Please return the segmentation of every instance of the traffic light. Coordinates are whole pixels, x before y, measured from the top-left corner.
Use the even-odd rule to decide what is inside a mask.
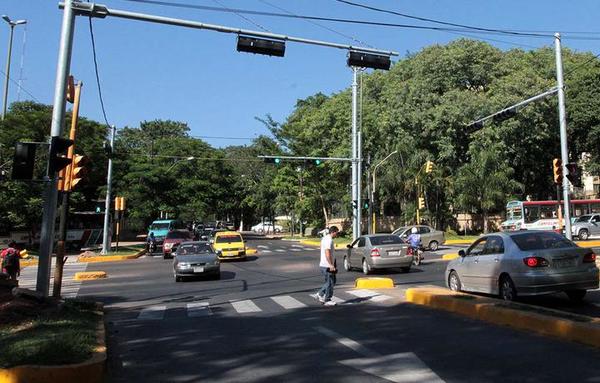
[[[282,159],[280,158],[263,158],[264,162],[267,163],[272,163],[276,165],[279,165],[282,161]]]
[[[391,61],[390,56],[372,54],[363,52],[353,51],[349,51],[347,61],[347,65],[350,66],[378,69],[389,70],[391,65]]]
[[[476,121],[478,122],[474,122],[466,126],[470,130],[478,130],[484,127],[484,122],[482,121]]]
[[[125,198],[121,196],[116,196],[115,199],[115,211],[124,211],[125,209]]]
[[[363,203],[363,208],[365,209],[369,209],[369,200],[367,199],[365,199]]]
[[[425,173],[431,173],[433,169],[434,163],[431,161],[427,161],[425,165]]]
[[[66,97],[67,102],[72,103],[74,103],[75,99],[75,89],[74,78],[72,75],[68,76],[67,86]]]
[[[418,200],[418,208],[421,209],[425,208],[425,198],[423,197],[419,197]]]
[[[14,180],[31,180],[33,177],[35,157],[37,146],[35,143],[31,143],[17,142],[15,145],[15,150],[13,160],[12,173],[11,178]]]
[[[238,51],[279,57],[283,57],[285,53],[285,41],[281,40],[276,40],[262,39],[251,37],[238,35],[237,48]]]
[[[563,176],[562,162],[560,159],[556,158],[554,159],[553,160],[553,175],[554,183],[559,184],[563,183],[562,182]]]
[[[502,111],[498,113],[493,116],[493,120],[496,122],[500,122],[509,119],[513,117],[517,114],[517,112],[516,108],[511,108]]]
[[[72,164],[70,166],[70,171],[68,171],[69,175],[69,179],[67,183],[67,190],[70,190],[80,183],[87,173],[87,168],[85,167],[89,162],[88,157],[81,155],[75,155],[72,160]]]
[[[582,182],[581,175],[579,171],[577,163],[567,163],[566,166],[568,172],[567,175],[568,180],[570,181],[573,186],[578,187],[582,187]]]
[[[51,139],[49,154],[49,174],[52,178],[55,173],[63,169],[71,163],[71,159],[67,157],[66,153],[69,147],[73,145],[74,141],[69,139],[66,139],[61,137],[53,136]]]
[[[358,208],[358,201],[354,200],[351,203],[351,205],[353,210]]]

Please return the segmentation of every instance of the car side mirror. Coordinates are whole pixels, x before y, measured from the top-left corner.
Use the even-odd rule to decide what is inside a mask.
[[[458,255],[463,258],[467,256],[466,255],[465,251],[461,249],[461,250],[458,251]]]

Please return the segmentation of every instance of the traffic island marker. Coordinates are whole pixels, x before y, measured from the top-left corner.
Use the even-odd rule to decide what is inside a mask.
[[[96,271],[92,272],[76,272],[73,279],[78,281],[89,280],[93,280],[107,278],[107,273],[103,271]]]
[[[364,277],[362,278],[357,278],[355,281],[355,288],[360,289],[390,289],[394,288],[394,281],[390,278],[375,277],[373,278]]]
[[[514,302],[507,302],[497,299],[461,293],[457,293],[441,288],[411,288],[406,291],[406,301],[413,303],[451,312],[487,322],[554,337],[569,341],[577,342],[593,346],[600,347],[600,319]]]
[[[442,255],[442,259],[445,260],[452,260],[458,258],[458,253],[450,253]]]

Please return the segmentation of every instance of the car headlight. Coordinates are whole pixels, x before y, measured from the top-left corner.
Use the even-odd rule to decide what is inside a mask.
[[[217,250],[214,252],[218,255],[221,255],[222,254],[222,250]]]
[[[190,263],[185,262],[181,262],[177,264],[177,267],[181,269],[190,268]]]

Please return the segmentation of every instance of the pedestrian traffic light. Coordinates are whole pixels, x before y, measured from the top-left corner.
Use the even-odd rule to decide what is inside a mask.
[[[358,208],[358,201],[354,200],[351,203],[351,205],[353,210]]]
[[[421,209],[425,208],[425,201],[424,197],[419,197],[418,200],[418,208]]]
[[[37,144],[33,143],[17,142],[15,145],[15,150],[13,160],[12,173],[11,178],[14,180],[31,180],[33,177],[35,158],[36,148],[37,150]]]
[[[433,169],[434,163],[431,161],[427,161],[425,165],[425,173],[431,173]]]
[[[511,109],[506,109],[502,111],[501,111],[493,116],[493,120],[496,122],[500,122],[509,119],[513,117],[517,114],[517,112],[516,108],[509,108]]]
[[[559,184],[563,183],[562,182],[563,176],[562,162],[559,158],[554,158],[553,161],[553,177],[554,183]]]
[[[263,158],[264,162],[267,163],[272,163],[276,165],[279,165],[282,161],[282,159],[281,158],[269,157],[267,158]]]
[[[369,209],[369,200],[367,199],[365,200],[364,200],[363,204],[363,208],[365,209]]]
[[[49,154],[49,166],[48,168],[50,177],[53,177],[55,173],[63,169],[71,163],[71,159],[67,157],[66,153],[68,149],[75,141],[56,136],[52,136],[51,140]]]
[[[576,187],[580,187],[582,186],[582,182],[581,175],[579,171],[577,163],[567,163],[566,167],[567,169],[567,177],[571,184]]]
[[[69,176],[69,179],[66,186],[69,191],[82,181],[82,179],[86,176],[87,172],[86,166],[89,162],[88,157],[81,155],[75,155],[72,160],[70,167],[67,172]]]

